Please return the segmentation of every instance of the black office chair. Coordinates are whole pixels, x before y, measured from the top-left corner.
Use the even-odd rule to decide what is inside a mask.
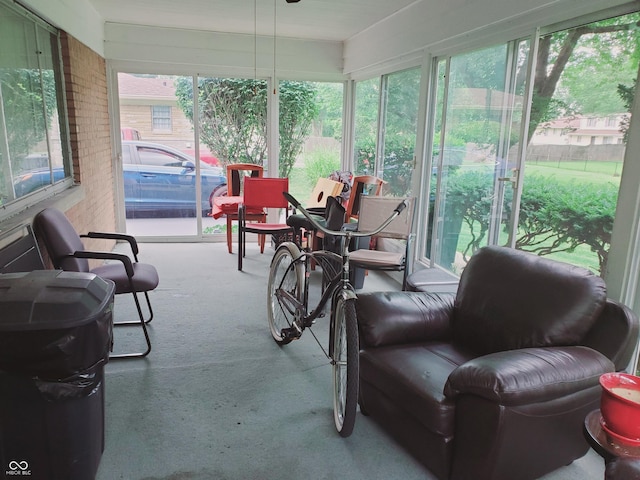
[[[115,233],[91,232],[85,235],[79,235],[64,213],[54,208],[45,208],[34,217],[34,227],[36,234],[45,246],[54,268],[70,271],[93,273],[103,278],[111,280],[116,284],[115,294],[132,294],[138,311],[139,320],[119,322],[114,322],[114,325],[140,325],[143,331],[147,347],[145,352],[119,354],[113,355],[109,358],[145,357],[151,350],[151,344],[146,325],[154,318],[148,292],[158,287],[159,279],[156,269],[151,265],[137,262],[138,246],[134,237],[127,235]],[[128,241],[133,255],[133,262],[128,255],[112,252],[86,251],[80,237],[97,238]],[[145,320],[138,297],[138,293],[144,293],[150,315]],[[90,270],[88,259],[113,260],[118,262],[106,263]]]

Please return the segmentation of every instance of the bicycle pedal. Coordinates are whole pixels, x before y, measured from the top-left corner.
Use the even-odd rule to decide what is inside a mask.
[[[297,329],[294,327],[289,327],[291,328],[286,328],[281,330],[281,335],[283,340],[295,340],[300,338],[301,336],[301,332]]]

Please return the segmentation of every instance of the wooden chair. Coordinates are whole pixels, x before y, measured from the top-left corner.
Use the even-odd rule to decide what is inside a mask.
[[[244,178],[248,177],[253,178],[263,178],[264,168],[260,165],[244,163],[227,165],[227,196],[243,196],[243,190]],[[238,217],[237,213],[226,213],[227,233],[227,238],[228,252],[232,254],[232,221],[238,221]],[[266,214],[261,210],[259,211],[246,211],[246,221],[266,222]]]
[[[377,177],[368,175],[354,177],[350,197],[346,208],[345,223],[349,223],[352,219],[357,220],[360,209],[360,200],[363,195],[368,195],[379,196],[381,193],[383,185],[387,182]]]
[[[258,233],[262,254],[264,250],[265,236],[269,234],[294,233],[294,228],[285,223],[268,223],[264,222],[254,223],[247,223],[246,211],[263,211],[266,216],[266,210],[270,208],[285,209],[285,213],[289,211],[289,204],[282,192],[288,192],[288,178],[256,178],[246,177],[244,188],[244,202],[239,206],[238,213],[238,270],[242,270],[243,257],[245,256],[245,241],[246,233]]]

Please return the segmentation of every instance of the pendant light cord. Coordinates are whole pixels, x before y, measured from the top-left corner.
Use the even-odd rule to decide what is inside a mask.
[[[257,0],[254,0],[254,82],[257,81]]]
[[[277,32],[276,27],[277,29],[277,20],[276,22],[277,14],[277,0],[274,0],[274,23],[273,30],[274,34],[273,43],[274,41],[273,48],[273,94],[276,95],[276,52]]]

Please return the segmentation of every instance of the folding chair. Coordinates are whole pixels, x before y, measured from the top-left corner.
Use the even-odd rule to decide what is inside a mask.
[[[116,287],[115,294],[132,293],[140,320],[117,322],[113,325],[141,325],[147,346],[145,352],[112,355],[110,358],[144,357],[151,352],[151,344],[146,325],[154,318],[148,292],[158,287],[159,279],[156,269],[151,265],[137,262],[138,246],[134,237],[127,235],[115,233],[90,232],[85,235],[79,235],[64,213],[56,208],[45,208],[34,217],[34,227],[36,234],[42,241],[55,268],[69,271],[93,273],[100,277],[114,281]],[[129,243],[133,256],[133,261],[125,254],[110,252],[86,251],[80,237],[123,240]],[[138,293],[144,293],[150,316],[145,320],[138,297]],[[118,262],[106,263],[90,270],[87,259],[114,260]]]
[[[360,248],[350,252],[349,260],[351,267],[357,267],[369,270],[403,271],[402,290],[406,290],[406,281],[409,269],[408,264],[411,260],[410,251],[412,236],[411,230],[415,197],[409,197],[409,206],[380,233],[374,238],[391,238],[403,240],[405,244],[403,251],[393,252]],[[371,231],[381,225],[390,215],[403,199],[402,198],[388,197],[363,196],[361,200],[358,223],[358,231]]]
[[[245,241],[246,233],[255,233],[260,235],[261,254],[264,250],[265,235],[286,233],[294,234],[294,228],[284,223],[248,223],[246,216],[247,211],[265,210],[270,208],[285,209],[285,219],[288,215],[289,209],[288,202],[282,192],[288,192],[288,178],[256,178],[246,177],[244,185],[244,201],[238,210],[239,225],[238,232],[238,270],[242,271],[242,264],[245,253]]]

